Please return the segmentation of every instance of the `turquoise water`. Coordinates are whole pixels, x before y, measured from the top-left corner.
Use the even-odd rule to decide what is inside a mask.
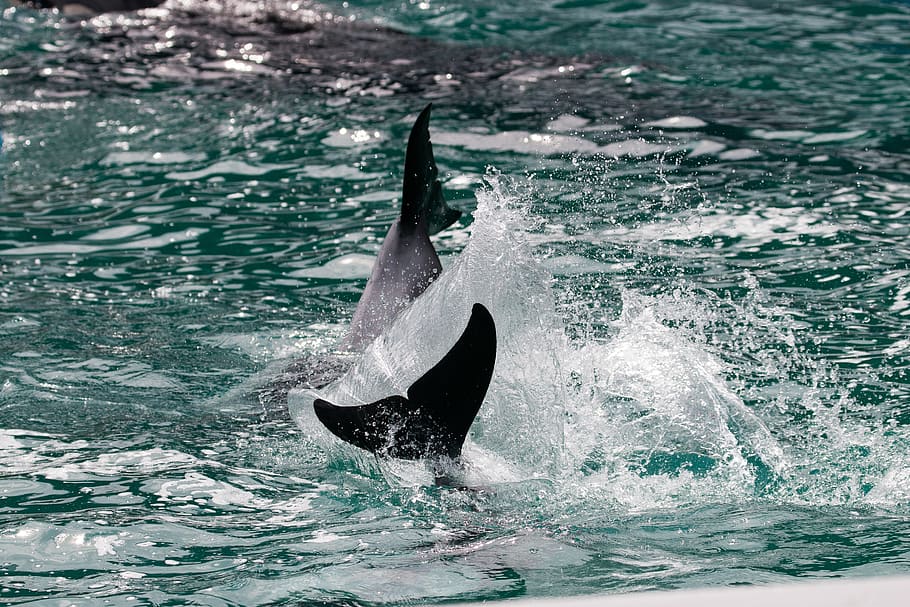
[[[910,8],[906,2],[699,3],[679,2],[526,2],[519,11],[500,2],[334,3],[294,10],[281,3],[173,3],[168,10],[79,22],[0,4],[0,603],[11,604],[374,605],[782,582],[805,578],[908,573],[910,554]],[[395,216],[407,131],[425,103],[434,102],[431,132],[447,198],[468,213],[435,240],[444,275],[329,393],[363,395],[404,386],[444,352],[475,299],[493,309],[501,339],[496,375],[465,452],[464,489],[436,487],[424,465],[377,461],[327,437],[308,418],[308,394],[291,392],[288,406],[258,390],[292,360],[325,352],[344,334],[383,234]]]

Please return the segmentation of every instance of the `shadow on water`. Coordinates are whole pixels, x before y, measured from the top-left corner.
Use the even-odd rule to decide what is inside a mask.
[[[46,42],[38,48],[18,47],[14,39],[0,48],[0,62],[7,86],[36,89],[37,96],[59,101],[82,96],[166,93],[245,98],[254,103],[280,95],[324,97],[329,107],[355,100],[395,98],[398,105],[420,104],[412,98],[441,101],[459,108],[462,119],[479,119],[505,130],[543,124],[560,114],[576,114],[596,122],[610,119],[634,131],[644,122],[676,114],[695,114],[719,124],[706,132],[739,140],[738,126],[775,113],[759,99],[730,98],[728,91],[714,87],[708,97],[682,97],[686,86],[658,76],[671,70],[665,66],[642,63],[641,57],[617,57],[594,53],[570,55],[465,43],[449,43],[435,38],[410,34],[378,23],[355,18],[315,3],[285,2],[201,2],[193,0],[166,3],[163,8],[136,13],[102,15],[85,21],[63,19],[19,9],[22,22],[38,21],[47,28]],[[775,128],[797,128],[781,114]]]

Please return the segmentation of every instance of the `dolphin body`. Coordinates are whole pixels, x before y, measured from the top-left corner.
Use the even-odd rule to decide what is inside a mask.
[[[407,396],[391,395],[369,404],[341,406],[317,398],[314,402],[315,415],[325,427],[342,440],[376,454],[405,459],[440,458],[458,459],[464,441],[484,399],[493,373],[496,354],[496,332],[493,318],[483,305],[475,302],[466,328],[445,356],[407,389]],[[350,330],[340,346],[343,351],[361,351],[385,330],[404,308],[425,291],[441,272],[441,263],[428,235],[450,226],[462,213],[448,207],[442,194],[428,130],[431,104],[420,113],[411,131],[406,154],[401,213],[386,235],[369,279],[355,311]],[[307,383],[314,388],[325,386],[332,380],[323,375],[315,382],[311,377]]]

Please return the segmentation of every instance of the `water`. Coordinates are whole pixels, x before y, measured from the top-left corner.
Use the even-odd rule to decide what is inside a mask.
[[[432,2],[310,6],[296,12],[281,4],[173,2],[168,10],[74,22],[0,3],[0,214],[0,601],[9,604],[401,604],[778,582],[802,578],[907,573],[910,562],[910,246],[910,93],[910,7],[904,2],[747,3],[529,2],[519,12],[500,3]],[[308,417],[307,393],[290,394],[290,411],[255,390],[293,359],[325,352],[343,335],[396,204],[409,124],[427,101],[435,102],[431,130],[447,198],[470,214],[434,240],[446,268],[443,276],[329,393],[364,396],[401,387],[440,357],[476,299],[493,309],[501,337],[496,376],[465,451],[464,489],[436,487],[424,465],[378,461],[327,437]]]

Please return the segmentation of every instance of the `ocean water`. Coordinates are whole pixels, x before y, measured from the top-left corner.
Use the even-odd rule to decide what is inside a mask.
[[[530,1],[516,7],[488,1],[323,3],[170,1],[163,9],[77,21],[0,3],[0,601],[10,605],[380,605],[605,593],[908,573],[910,563],[910,4],[896,1],[820,2]],[[324,354],[343,336],[386,228],[397,214],[405,142],[412,120],[432,101],[431,133],[446,197],[466,215],[433,240],[446,268],[441,278],[324,394],[344,401],[403,389],[441,356],[461,330],[472,302],[485,302],[496,318],[500,346],[493,383],[467,443],[459,487],[436,487],[425,464],[378,460],[333,439],[312,422],[309,391],[293,390],[285,403],[262,389],[292,360]]]

